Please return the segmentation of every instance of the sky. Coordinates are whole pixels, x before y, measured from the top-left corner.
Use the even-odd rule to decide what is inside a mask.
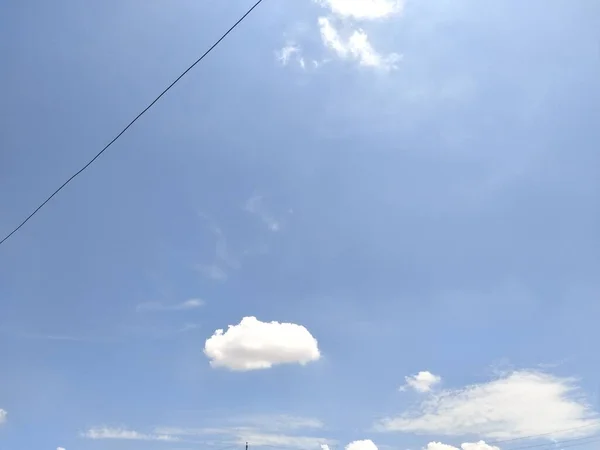
[[[598,356],[600,291],[600,4],[596,0],[265,0],[253,14],[87,170],[57,196],[0,249],[0,450],[228,450],[245,448],[296,450],[436,450],[597,449],[600,430],[600,360]],[[0,235],[5,236],[47,196],[92,157],[251,6],[253,1],[181,0],[7,1],[0,6]]]

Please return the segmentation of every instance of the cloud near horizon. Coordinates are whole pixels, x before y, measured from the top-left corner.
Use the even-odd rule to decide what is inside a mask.
[[[168,434],[147,434],[124,428],[94,427],[81,434],[83,437],[94,440],[128,440],[153,441],[174,442],[179,441],[179,438]]]
[[[460,448],[450,445],[444,444],[440,442],[430,442],[424,450],[487,450],[500,450],[500,448],[486,443],[485,441],[481,441],[473,443],[465,443],[461,444]]]
[[[378,450],[378,448],[374,443],[372,440],[356,440],[346,445],[345,450]]]
[[[510,439],[547,433],[546,439],[588,436],[600,430],[600,418],[583,399],[576,381],[571,378],[562,378],[533,370],[523,370],[514,372],[486,383],[477,384],[454,390],[446,390],[438,394],[432,394],[414,410],[396,417],[386,418],[375,426],[379,430],[450,436],[475,435],[490,439]]]
[[[323,424],[320,420],[286,415],[264,415],[252,417],[243,417],[226,420],[226,423],[234,422],[234,426],[229,426],[209,428],[193,428],[159,427],[154,430],[154,434],[174,436],[179,438],[181,442],[192,442],[187,439],[201,438],[203,443],[207,437],[220,442],[224,439],[229,442],[235,442],[241,446],[246,442],[250,442],[252,447],[269,446],[302,450],[320,447],[324,449],[336,444],[336,440],[324,437],[297,433],[303,430],[313,430],[321,428]]]

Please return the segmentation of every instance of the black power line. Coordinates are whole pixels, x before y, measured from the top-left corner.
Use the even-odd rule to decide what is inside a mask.
[[[0,246],[6,241],[22,227],[42,208],[57,194],[75,178],[89,167],[93,163],[115,142],[139,119],[191,70],[200,62],[232,32],[251,12],[261,4],[263,0],[259,0],[239,19],[201,56],[182,73],[165,89],[147,106],[100,151],[88,162],[80,169],[69,178],[46,199],[15,228],[0,241]]]

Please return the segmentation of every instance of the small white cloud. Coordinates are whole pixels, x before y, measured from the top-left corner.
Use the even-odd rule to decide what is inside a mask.
[[[402,12],[404,5],[404,0],[315,0],[316,2],[329,9],[334,14],[342,17],[346,17],[358,20],[372,20],[385,18]]]
[[[377,52],[371,44],[365,31],[361,29],[354,30],[349,39],[344,41],[337,30],[329,19],[321,16],[318,20],[322,41],[325,46],[336,53],[341,59],[352,59],[358,61],[361,65],[371,67],[385,69],[395,69],[401,58],[399,55],[394,53],[384,56]]]
[[[57,447],[57,450],[65,450],[65,448],[63,447]]]
[[[6,421],[8,413],[5,410],[1,409],[0,410],[0,424],[2,424]]]
[[[89,439],[98,440],[104,439],[111,440],[131,440],[154,441],[175,442],[179,440],[177,437],[166,434],[147,434],[123,428],[96,427],[88,430],[82,434],[82,436]]]
[[[176,304],[167,305],[157,302],[150,302],[144,303],[137,305],[136,309],[138,312],[153,311],[186,311],[196,309],[201,307],[206,303],[200,299],[192,299]]]
[[[549,433],[545,437],[549,439],[588,436],[600,430],[600,421],[597,412],[593,411],[582,396],[574,379],[558,377],[536,371],[514,371],[490,382],[469,386],[463,389],[444,391],[437,395],[433,395],[421,403],[418,409],[395,418],[386,418],[376,427],[383,431],[397,431],[452,436],[477,435],[490,439],[510,439]],[[475,446],[467,450],[475,450]]]
[[[294,56],[300,55],[301,51],[300,47],[293,43],[289,43],[283,47],[280,51],[276,52],[277,58],[282,65],[286,66],[291,60]],[[302,59],[301,57],[298,58]]]
[[[321,444],[321,446],[320,444],[321,450],[330,450],[330,449],[329,445],[325,444]]]
[[[270,368],[274,365],[296,363],[303,365],[320,359],[320,354],[317,341],[304,326],[290,323],[262,322],[254,317],[244,317],[238,325],[230,325],[227,331],[220,329],[215,331],[212,337],[206,340],[204,352],[209,359],[212,367],[222,367],[237,371],[245,371]]]
[[[434,386],[441,382],[441,377],[433,374],[428,371],[420,371],[419,373],[413,376],[409,376],[405,377],[406,384],[399,389],[401,390],[405,390],[408,388],[414,389],[416,391],[422,393],[430,392]]]
[[[461,450],[500,450],[499,448],[488,444],[484,441],[480,441],[475,443],[465,443],[461,444]],[[444,444],[440,442],[430,442],[424,450],[459,450],[458,448],[451,445]]]
[[[356,440],[346,445],[345,450],[378,450],[378,448],[374,443],[372,440]]]

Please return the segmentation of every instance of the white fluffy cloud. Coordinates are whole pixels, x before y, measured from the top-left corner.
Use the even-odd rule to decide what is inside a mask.
[[[318,3],[330,9],[333,13],[342,17],[347,17],[359,20],[371,20],[385,18],[402,11],[404,2],[403,0],[314,0]]]
[[[296,363],[303,365],[319,359],[320,355],[317,341],[304,326],[290,323],[262,322],[254,317],[244,317],[238,325],[230,325],[226,331],[219,329],[205,342],[204,352],[209,359],[212,367],[222,367],[237,371],[244,371],[270,368],[274,365]]]
[[[8,414],[5,410],[1,409],[0,410],[0,424],[4,423],[6,420]]]
[[[433,374],[428,371],[420,371],[419,373],[413,376],[409,376],[405,377],[406,384],[399,389],[404,390],[408,388],[414,389],[418,392],[423,393],[430,392],[434,386],[441,382],[441,377]]]
[[[377,446],[376,446],[372,440],[359,440],[351,442],[347,446],[346,444],[345,450],[378,450]]]
[[[57,450],[65,450],[65,448],[63,447],[57,447]]]
[[[121,428],[97,427],[88,430],[82,434],[83,437],[95,440],[105,439],[114,440],[133,440],[152,441],[175,442],[179,440],[177,437],[166,434],[148,434],[142,433],[132,430]]]
[[[500,450],[499,447],[493,446],[488,444],[483,441],[480,441],[475,443],[463,443],[460,448],[463,450]],[[430,442],[424,450],[460,450],[456,447],[438,442]]]
[[[378,429],[386,431],[396,431],[456,436],[473,434],[492,439],[509,439],[547,433],[547,439],[587,436],[600,430],[600,421],[597,413],[585,402],[574,379],[557,377],[536,371],[523,370],[514,372],[492,381],[467,387],[463,389],[442,391],[439,395],[431,395],[427,400],[423,401],[418,409],[398,417],[385,419],[377,425]],[[470,446],[467,450],[475,450],[479,448]]]
[[[372,46],[366,33],[361,29],[354,30],[347,40],[342,39],[338,31],[334,26],[331,20],[325,17],[319,17],[318,22],[323,43],[327,48],[333,51],[342,59],[352,59],[358,61],[361,65],[386,69],[394,68],[401,57],[394,53],[384,56],[377,52]]]

